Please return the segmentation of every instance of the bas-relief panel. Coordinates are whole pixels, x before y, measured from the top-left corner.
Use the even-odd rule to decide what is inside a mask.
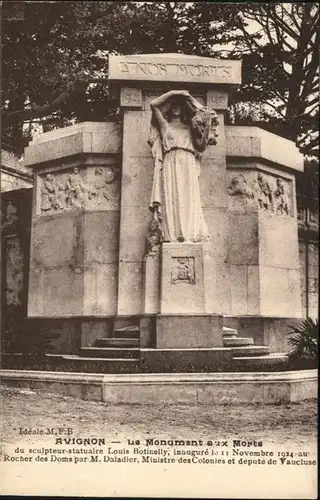
[[[292,181],[282,177],[259,172],[254,174],[250,173],[245,174],[232,171],[228,171],[228,183],[227,187],[228,197],[228,209],[242,212],[254,210],[260,210],[265,211],[282,216],[293,216],[292,195],[291,197],[292,187]]]
[[[23,290],[24,282],[24,255],[18,238],[15,237],[6,239],[6,255],[5,259],[6,263],[5,284],[5,302],[7,306],[18,306],[22,305],[20,294]]]
[[[18,208],[13,204],[11,200],[9,200],[6,204],[5,202],[2,212],[2,229],[8,228],[14,226],[18,221]]]
[[[172,257],[172,263],[171,280],[172,284],[183,283],[195,284],[195,266],[194,257]]]
[[[59,171],[39,175],[37,203],[37,215],[50,215],[68,211],[84,210],[88,211],[99,210],[118,210],[120,201],[120,180],[118,172],[116,168],[112,166],[101,166],[82,169],[75,167],[69,170]]]

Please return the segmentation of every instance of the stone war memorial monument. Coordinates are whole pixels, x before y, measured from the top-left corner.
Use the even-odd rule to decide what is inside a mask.
[[[25,165],[33,168],[34,176],[28,293],[28,320],[41,335],[55,334],[47,355],[48,370],[105,373],[274,371],[286,370],[288,349],[286,331],[287,325],[302,317],[301,304],[295,174],[303,170],[303,158],[293,142],[253,126],[225,126],[224,118],[229,96],[241,84],[241,62],[178,54],[109,55],[109,94],[121,107],[121,123],[85,122],[36,136],[25,150]]]

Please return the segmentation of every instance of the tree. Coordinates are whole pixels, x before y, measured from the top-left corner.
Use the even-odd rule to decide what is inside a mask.
[[[213,44],[228,43],[240,22],[239,12],[231,5],[184,2],[142,2],[66,2],[26,2],[24,21],[3,21],[3,73],[2,98],[5,142],[13,144],[22,151],[29,139],[34,125],[39,123],[44,130],[65,125],[71,121],[90,119],[98,121],[117,116],[113,103],[108,101],[107,82],[107,54],[111,52],[126,54],[149,52],[179,52],[209,56],[215,54]]]
[[[311,3],[274,4],[270,3],[259,3],[241,7],[243,18],[240,27],[243,37],[240,43],[236,44],[230,53],[231,55],[242,56],[244,62],[243,83],[240,91],[236,97],[238,101],[259,104],[258,120],[266,122],[288,138],[296,142],[301,151],[310,155],[316,154],[319,147],[319,61],[318,56],[320,32],[318,28],[319,20],[319,5]],[[252,106],[243,109],[242,115],[247,119],[252,111]],[[249,113],[244,111],[249,109]]]
[[[125,54],[163,52],[176,52],[222,58],[229,57],[243,59],[243,85],[234,96],[230,114],[231,123],[258,123],[295,141],[305,154],[313,154],[317,145],[317,93],[319,78],[317,51],[319,43],[319,31],[317,27],[319,8],[317,4],[260,4],[192,2],[122,2],[64,1],[60,2],[26,2],[24,21],[2,21],[2,50],[3,72],[2,89],[4,141],[19,146],[21,152],[27,143],[35,124],[40,124],[44,131],[76,121],[117,119],[116,105],[108,100],[107,79],[107,54],[112,53]]]
[[[43,2],[39,3],[26,3],[23,21],[2,21],[2,58],[3,66],[2,93],[4,132],[5,142],[12,142],[22,150],[28,139],[28,130],[24,139],[22,135],[22,126],[27,122],[31,126],[38,121],[45,129],[62,126],[74,119],[82,120],[88,115],[87,109],[90,104],[90,90],[88,84],[97,79],[101,87],[106,84],[105,58],[99,55],[99,50],[104,44],[104,40],[113,40],[112,24],[116,22],[115,13],[121,9],[116,5],[109,6],[105,3],[80,2]],[[96,22],[102,12],[109,15],[109,22],[102,27]]]

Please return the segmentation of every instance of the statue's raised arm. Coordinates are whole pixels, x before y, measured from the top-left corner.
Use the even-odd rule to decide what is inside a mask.
[[[218,117],[214,110],[202,105],[185,90],[173,90],[162,95],[150,102],[152,113],[151,134],[148,142],[152,149],[155,165],[154,177],[150,208],[161,214],[162,226],[162,240],[169,242],[197,242],[209,239],[207,227],[204,220],[200,197],[200,188],[199,184],[201,156],[207,146],[216,144],[218,121]]]

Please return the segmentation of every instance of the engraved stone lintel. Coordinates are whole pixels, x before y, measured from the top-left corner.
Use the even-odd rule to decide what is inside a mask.
[[[186,82],[214,84],[228,84],[239,85],[241,82],[241,61],[229,60],[222,60],[199,56],[176,54],[144,54],[142,55],[109,55],[109,81],[135,81],[178,82]]]
[[[125,87],[126,88],[121,88],[120,95],[120,106],[123,107],[133,108],[137,108],[141,109],[143,104],[142,90],[141,89]]]

